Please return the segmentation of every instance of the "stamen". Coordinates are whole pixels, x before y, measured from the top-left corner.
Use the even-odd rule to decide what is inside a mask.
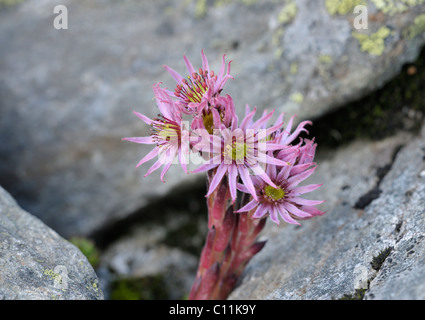
[[[233,141],[231,146],[230,144],[229,144],[225,146],[225,150],[223,151],[223,155],[226,159],[235,161],[240,162],[240,161],[244,161],[247,155],[248,150],[248,146],[246,143]]]
[[[204,70],[201,68],[199,68],[198,73],[194,72],[193,71],[192,75],[187,77],[187,79],[182,79],[182,84],[178,84],[175,89],[174,93],[176,97],[180,98],[187,103],[193,102],[194,103],[202,103],[203,94],[208,90],[209,81],[213,79],[216,80],[217,76],[212,70],[209,75],[209,70]]]
[[[180,130],[180,126],[175,122],[162,116],[163,115],[158,115],[158,117],[153,119],[154,120],[151,124],[151,129],[150,135],[152,136],[153,140],[157,145],[159,147],[165,146],[171,143],[176,143],[180,144],[180,137],[181,135]]]

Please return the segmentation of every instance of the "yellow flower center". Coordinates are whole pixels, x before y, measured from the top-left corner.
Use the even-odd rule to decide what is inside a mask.
[[[285,197],[285,191],[280,188],[281,187],[275,188],[271,186],[267,185],[264,190],[267,197],[268,197],[274,200],[280,200]]]
[[[169,124],[165,124],[162,129],[158,132],[158,136],[162,138],[163,140],[168,141],[174,140],[178,138],[178,133],[174,127]]]
[[[182,79],[182,84],[178,84],[175,90],[175,96],[182,98],[186,103],[194,102],[195,103],[201,103],[203,95],[208,89],[208,80],[211,76],[208,75],[208,71],[203,70],[199,68],[199,73],[193,73],[192,76],[188,76],[187,79]],[[214,75],[213,71],[211,74]]]
[[[246,143],[233,141],[232,145],[227,145],[225,148],[224,153],[223,151],[224,155],[227,159],[232,159],[232,160],[240,162],[244,160],[247,155],[247,151],[248,147]]]
[[[205,128],[209,134],[213,134],[214,124],[213,115],[210,111],[210,113],[203,115],[203,123]]]

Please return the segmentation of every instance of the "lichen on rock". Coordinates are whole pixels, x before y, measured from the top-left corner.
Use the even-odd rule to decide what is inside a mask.
[[[354,32],[353,31],[352,36],[358,40],[360,45],[361,51],[366,52],[372,55],[378,56],[382,55],[385,49],[385,39],[392,34],[390,29],[386,26],[382,26],[375,32],[370,35],[364,34],[366,33]]]
[[[363,0],[342,0],[344,1],[338,0],[326,0],[325,4],[328,11],[331,15],[345,15],[351,13],[353,13],[354,8],[358,5],[366,5],[366,2]]]
[[[425,3],[425,0],[371,0],[371,2],[375,5],[376,9],[382,12],[391,16],[399,13],[403,13],[410,9],[412,7]]]

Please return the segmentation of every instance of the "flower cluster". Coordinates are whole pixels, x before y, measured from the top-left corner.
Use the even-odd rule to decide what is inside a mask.
[[[152,159],[158,158],[146,173],[147,176],[162,166],[161,181],[176,157],[186,173],[190,151],[201,154],[205,162],[192,172],[208,171],[213,174],[209,184],[207,196],[212,195],[225,176],[232,202],[236,201],[238,191],[250,195],[250,201],[234,212],[252,212],[252,218],[270,217],[273,222],[279,224],[280,219],[291,224],[300,224],[296,221],[309,218],[325,213],[314,207],[324,201],[309,200],[299,197],[321,186],[317,184],[299,186],[299,184],[314,173],[317,165],[313,162],[316,148],[314,140],[300,139],[299,134],[306,130],[305,126],[312,123],[308,121],[301,122],[292,132],[294,117],[291,117],[285,127],[283,120],[284,114],[280,114],[272,125],[267,124],[275,113],[266,111],[255,121],[256,109],[251,110],[247,104],[244,118],[239,121],[231,95],[221,95],[227,80],[234,78],[230,75],[230,62],[226,63],[224,54],[218,74],[210,69],[207,58],[202,50],[202,67],[196,70],[186,56],[183,58],[189,75],[185,78],[169,66],[164,66],[177,83],[174,92],[160,87],[160,83],[154,85],[153,89],[159,111],[158,117],[152,119],[135,111],[133,113],[152,128],[149,137],[135,137],[122,139],[138,143],[154,145],[154,148],[136,165],[138,166]],[[183,121],[184,117],[188,117],[190,121]]]

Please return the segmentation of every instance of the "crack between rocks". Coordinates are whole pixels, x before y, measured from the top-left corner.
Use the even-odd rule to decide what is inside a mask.
[[[371,275],[367,280],[367,288],[359,288],[355,289],[354,293],[349,294],[345,294],[337,300],[363,300],[365,296],[370,289],[370,283],[377,277],[382,266],[393,250],[395,248],[391,246],[380,251],[377,255],[373,257],[371,262],[370,262],[372,269],[377,271]]]
[[[378,179],[374,187],[360,197],[354,205],[353,209],[365,209],[371,202],[379,197],[382,191],[380,188],[381,183],[390,170],[391,170],[397,156],[400,151],[405,145],[401,144],[396,146],[393,152],[390,162],[383,166],[378,168],[376,171],[376,175]]]

